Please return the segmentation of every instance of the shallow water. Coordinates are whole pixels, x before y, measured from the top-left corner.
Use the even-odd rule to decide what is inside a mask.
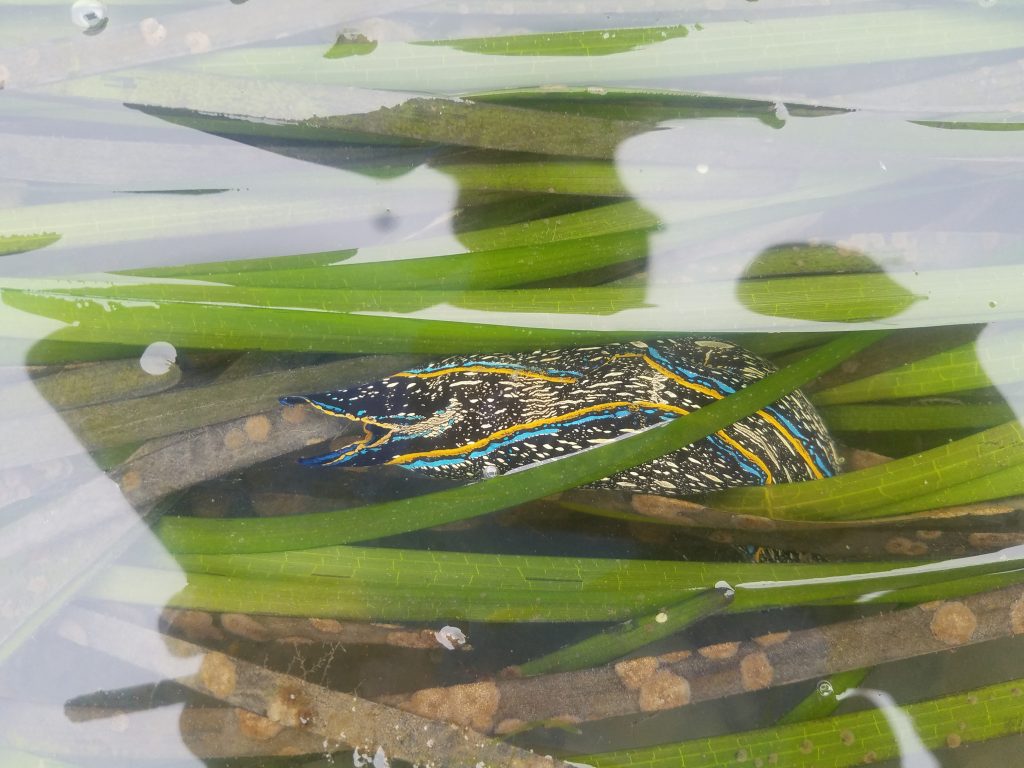
[[[7,765],[315,765],[408,755],[440,765],[475,765],[475,759],[381,738],[376,714],[333,726],[330,715],[373,700],[509,737],[511,745],[597,765],[620,765],[605,753],[770,728],[836,670],[874,667],[836,711],[894,713],[885,708],[960,694],[970,705],[943,726],[915,714],[899,742],[903,765],[1000,765],[1020,752],[1019,706],[1000,704],[991,733],[972,721],[983,687],[1021,679],[1019,587],[1024,293],[1020,110],[1024,17],[1016,3],[741,2],[609,4],[388,2],[346,5],[305,0],[282,11],[247,2],[109,5],[0,3],[0,410],[5,428],[0,446],[0,763]],[[592,461],[461,483],[394,467],[310,468],[295,461],[360,439],[358,425],[277,403],[283,395],[347,388],[440,360],[686,335],[729,337],[785,369],[836,337],[883,329],[894,333],[856,356],[850,347],[805,386],[841,447],[843,477],[870,471],[864,483],[695,498],[705,507],[649,496],[570,489],[617,449],[588,451]],[[883,724],[837,725],[824,710],[800,735],[708,743],[719,764],[854,764],[891,755]],[[737,590],[734,602],[656,642],[588,664],[593,670],[509,682],[508,671],[631,617],[653,632],[722,578]],[[876,641],[767,651],[839,623]],[[269,708],[243,672],[245,661],[275,672],[289,696]],[[298,712],[309,683],[360,697]],[[918,566],[903,577],[860,578],[854,572]],[[468,700],[433,698],[430,689],[462,684]],[[445,648],[446,624],[466,634],[467,647]],[[894,477],[868,468],[894,458]],[[655,429],[628,441],[639,454]],[[884,509],[916,518],[877,522]]]

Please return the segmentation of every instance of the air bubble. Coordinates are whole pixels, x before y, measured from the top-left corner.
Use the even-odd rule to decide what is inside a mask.
[[[823,698],[831,698],[835,696],[835,691],[832,683],[828,680],[822,680],[817,685],[816,689],[819,696]]]
[[[490,479],[498,476],[499,472],[498,468],[494,465],[488,464],[483,466],[481,471],[482,477],[486,479]]]
[[[72,22],[86,34],[90,35],[97,34],[105,28],[108,22],[108,17],[105,5],[97,0],[77,0],[71,7],[70,13]]]
[[[146,373],[156,376],[161,376],[169,370],[175,361],[177,353],[175,347],[167,342],[161,341],[150,344],[144,351],[139,360],[140,366]]]

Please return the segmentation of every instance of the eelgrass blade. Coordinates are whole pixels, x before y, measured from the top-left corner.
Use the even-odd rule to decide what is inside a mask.
[[[43,248],[59,240],[62,235],[52,232],[44,232],[36,234],[0,236],[0,256],[10,255]]]
[[[621,143],[636,135],[655,129],[653,125],[631,120],[611,120],[554,113],[541,113],[498,105],[424,98],[408,100],[398,106],[360,115],[341,115],[309,118],[303,124],[318,132],[338,130],[396,137],[434,144],[535,153],[560,157],[611,159]]]
[[[866,754],[875,762],[900,757],[902,745],[895,737],[885,709],[873,707],[858,712],[817,720],[654,747],[579,756],[575,759],[598,768],[679,768],[720,768],[740,762],[751,765],[776,763],[797,768],[826,765],[837,768],[864,764]],[[913,724],[916,744],[931,749],[982,741],[1018,734],[1023,680],[1018,679],[901,707],[902,721]]]
[[[963,119],[939,121],[935,120],[924,120],[912,121],[918,124],[938,128],[952,130],[985,131],[1017,131],[1024,130],[1024,123],[1017,121],[1012,116],[1008,116],[999,121],[987,121]]]
[[[371,55],[324,61],[323,46],[281,47],[210,55],[190,68],[227,76],[261,76],[373,88],[452,94],[516,87],[552,85],[586,86],[598,83],[606,87],[664,78],[666,72],[683,72],[690,77],[842,66],[872,62],[877,64],[928,57],[1018,49],[1024,28],[1017,14],[1001,7],[980,14],[974,9],[927,8],[891,11],[761,18],[755,25],[746,20],[706,22],[686,36],[617,56],[498,56],[464,52],[432,46],[381,43]]]
[[[644,335],[634,331],[590,331],[479,324],[372,315],[305,308],[242,306],[234,304],[195,304],[171,302],[87,301],[76,307],[71,296],[54,293],[22,293],[0,289],[0,301],[32,315],[64,320],[67,325],[49,336],[28,354],[31,362],[48,361],[71,353],[83,344],[112,344],[144,347],[156,340],[166,341],[178,348],[233,350],[293,351],[297,349],[322,352],[384,354],[450,354],[477,350],[502,351],[527,351],[543,347],[559,347],[632,340]],[[410,308],[423,299],[413,293],[399,300]],[[6,332],[18,335],[18,324],[13,322]],[[367,307],[372,298],[365,295],[357,300]],[[119,309],[113,313],[103,309],[115,303]]]
[[[778,720],[776,725],[781,726],[799,723],[831,716],[838,707],[840,702],[839,696],[849,689],[860,685],[871,670],[857,669],[833,674],[818,682],[813,691]]]
[[[460,241],[471,251],[490,251],[511,247],[538,246],[563,241],[653,228],[659,226],[659,219],[634,200],[630,200],[575,212],[533,219],[517,223],[489,227],[459,233]],[[450,239],[425,238],[407,243],[397,243],[379,247],[359,248],[360,258],[379,266],[383,259],[410,259],[427,256],[443,258],[440,248],[450,247]],[[205,273],[205,265],[155,267],[142,270],[129,270],[125,273],[161,277],[202,277]],[[220,274],[259,268],[266,260],[218,262],[210,272]],[[322,266],[347,260],[352,254],[347,251],[333,259],[334,252],[310,255],[311,263],[303,263],[296,257],[295,267]],[[270,262],[268,267],[281,268],[285,264]]]
[[[469,94],[464,97],[472,101],[503,104],[525,108],[550,110],[574,114],[619,119],[627,118],[653,121],[731,117],[740,118],[754,118],[779,129],[785,124],[778,101],[725,97],[653,88],[574,88],[566,87],[555,90],[542,88],[519,88]],[[787,102],[785,106],[785,115],[792,117],[813,117],[840,114],[850,110]]]
[[[67,323],[49,340],[145,345],[163,339],[181,347],[278,350],[292,348],[351,353],[493,351],[574,345],[678,333],[721,333],[776,330],[851,330],[978,321],[983,315],[1009,319],[1024,317],[1024,295],[1015,290],[1016,268],[990,267],[906,277],[925,293],[912,295],[888,275],[860,274],[756,280],[758,300],[749,308],[761,313],[739,311],[731,281],[645,286],[464,291],[332,290],[164,283],[113,285],[95,279],[78,281],[0,280],[3,302],[15,309]],[[993,292],[1001,297],[998,310],[988,306]],[[9,323],[8,335],[18,335],[19,323]]]
[[[956,485],[923,492],[913,498],[884,505],[875,509],[874,514],[886,517],[912,513],[926,509],[939,509],[1016,496],[1024,493],[1024,463],[1018,463],[993,472],[985,472],[986,467],[979,468],[979,475]]]
[[[347,56],[360,55],[366,55],[374,51],[378,42],[368,39],[364,34],[352,33],[342,33],[338,37],[334,45],[324,54],[324,58],[331,59],[343,58]]]
[[[733,489],[715,494],[707,500],[710,505],[733,512],[792,520],[846,520],[873,519],[895,514],[929,509],[937,497],[922,496],[922,489],[945,492],[945,504],[960,504],[978,500],[975,494],[959,496],[953,489],[962,484],[978,482],[979,472],[986,476],[1007,471],[1001,490],[1016,489],[1002,495],[1012,495],[1024,489],[1024,429],[1014,420],[963,439],[911,456],[874,467],[808,484],[793,484]]]
[[[105,286],[95,282],[78,287],[71,282],[63,289],[24,292],[28,296],[90,300],[103,310],[105,301],[121,302],[119,309],[130,315],[132,309],[162,309],[174,305],[229,308],[233,306],[267,310],[288,310],[340,314],[387,312],[405,315],[442,303],[482,311],[505,312],[552,313],[563,307],[581,314],[609,314],[644,306],[644,290],[640,287],[597,287],[574,289],[517,289],[486,291],[439,291],[335,289],[221,285],[214,283],[184,284],[173,281],[158,281]],[[137,306],[150,301],[150,306]]]
[[[1024,581],[1021,548],[940,563],[909,566],[890,563],[784,564],[712,563],[505,555],[339,546],[331,549],[236,555],[175,555],[185,572],[128,566],[113,568],[88,587],[92,597],[144,604],[170,604],[177,607],[203,610],[392,621],[466,620],[503,623],[529,621],[564,622],[620,621],[657,612],[711,589],[722,580],[735,585],[736,594],[727,611],[744,612],[785,606],[908,603],[953,598]]]
[[[859,379],[816,393],[812,399],[818,405],[834,405],[904,398],[933,396],[979,389],[1024,380],[1024,335],[1013,328],[984,334],[977,340],[881,373]]]
[[[443,40],[419,42],[418,45],[442,46],[472,53],[509,56],[602,56],[625,52],[680,37],[685,37],[691,32],[686,25],[629,28],[606,30],[590,30]]]
[[[501,288],[563,276],[644,258],[647,252],[649,228],[639,229],[590,237],[441,256],[348,264],[329,253],[317,259],[311,256],[295,262],[253,263],[226,262],[173,269],[149,270],[134,270],[124,273],[135,275],[160,274],[206,280],[237,286],[356,289],[378,290],[411,289],[484,289]],[[310,266],[302,266],[307,261],[321,261]]]
[[[879,332],[845,335],[807,354],[803,359],[715,403],[665,425],[546,464],[436,494],[348,510],[297,517],[270,519],[206,520],[168,517],[160,523],[159,536],[171,552],[243,552],[278,551],[367,540],[477,516],[596,480],[685,446],[775,401],[880,338]]]
[[[277,274],[317,269],[339,265],[356,255],[357,249],[342,249],[340,250],[253,259],[240,259],[236,260],[182,265],[171,265],[118,271],[118,274],[144,277],[206,280],[233,284],[232,279],[251,273]],[[317,283],[306,283],[311,286]]]
[[[1015,413],[1009,405],[1002,403],[981,404],[969,403],[954,405],[927,403],[919,403],[907,405],[879,405],[859,404],[826,406],[818,409],[833,432],[866,432],[974,430],[996,426],[1015,418]]]
[[[515,674],[525,677],[597,666],[626,655],[644,646],[675,634],[702,619],[724,610],[732,600],[732,588],[723,583],[650,615],[641,616],[593,635],[581,641],[515,667]]]

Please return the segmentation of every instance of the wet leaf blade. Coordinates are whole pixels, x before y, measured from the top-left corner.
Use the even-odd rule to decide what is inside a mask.
[[[782,726],[824,718],[831,716],[838,707],[840,702],[837,696],[849,689],[860,685],[870,671],[865,669],[856,669],[829,675],[827,679],[819,682],[814,691],[807,696],[778,720],[777,725]],[[821,686],[827,686],[824,693]]]
[[[1013,418],[1015,414],[1010,406],[1004,403],[947,405],[922,403],[909,405],[878,405],[860,404],[823,406],[819,410],[831,430],[838,432],[938,431],[988,428],[1004,423]]]
[[[322,60],[323,46],[296,47],[220,53],[203,57],[202,70],[228,76],[259,76],[307,81],[315,74],[317,82],[406,91],[460,93],[532,85],[588,85],[596,82],[606,87],[635,83],[646,78],[663,77],[666,71],[687,72],[692,77],[766,71],[780,71],[896,61],[1018,48],[1024,26],[1013,12],[977,14],[968,9],[925,8],[908,10],[821,15],[793,15],[760,20],[755,26],[746,21],[709,21],[687,36],[617,56],[505,56],[459,53],[466,58],[455,58],[452,51],[434,46],[381,43],[371,55],[328,61]]]
[[[0,236],[0,256],[16,254],[43,248],[56,242],[61,239],[61,235],[53,232],[43,232],[37,234]]]
[[[560,672],[597,666],[622,657],[642,647],[675,634],[706,617],[725,610],[729,602],[720,589],[715,588],[696,594],[653,614],[635,617],[625,624],[620,624],[590,636],[580,641],[519,665],[515,669],[517,675],[525,677]]]
[[[579,756],[577,760],[601,768],[624,768],[642,765],[652,768],[718,768],[736,763],[738,754],[751,764],[772,761],[801,768],[816,765],[851,766],[864,764],[864,754],[871,754],[873,760],[899,759],[901,744],[893,735],[888,713],[881,708],[872,707],[861,711],[821,720],[794,723],[756,731],[751,731],[648,748]],[[913,726],[921,746],[930,749],[946,747],[949,734],[957,734],[957,744],[983,741],[1019,733],[1020,690],[1024,680],[1013,680],[990,686],[901,707],[902,713]],[[978,702],[966,708],[963,701]]]
[[[641,259],[646,255],[648,232],[645,228],[632,231],[539,244],[421,258],[348,264],[325,255],[322,263],[304,267],[301,261],[276,267],[271,264],[234,264],[230,262],[207,265],[194,265],[187,269],[135,270],[123,274],[143,276],[148,275],[211,280],[229,285],[277,288],[315,286],[321,288],[375,290],[453,290],[477,290],[503,288],[577,273]]]
[[[861,603],[868,594],[874,603],[891,604],[951,598],[1020,582],[1024,577],[1020,554],[1011,552],[1006,558],[980,557],[914,566],[892,563],[794,564],[713,563],[561,557],[543,557],[343,546],[308,550],[238,554],[176,554],[185,573],[138,567],[118,567],[90,593],[106,599],[145,603],[166,601],[168,594],[185,587],[172,604],[203,610],[404,621],[468,620],[494,622],[533,621],[619,621],[656,612],[707,591],[723,580],[736,586],[735,599],[726,610],[743,612],[783,606]]]
[[[1011,489],[1013,494],[1024,490],[1024,428],[1014,420],[942,446],[878,466],[808,484],[793,484],[728,490],[709,497],[710,505],[734,512],[794,520],[846,520],[871,519],[928,508],[929,498],[922,496],[922,489],[947,490],[950,503],[967,503],[978,498],[959,499],[953,490],[969,482],[974,489],[980,472],[985,476],[1003,472],[999,493]]]
[[[814,402],[821,405],[835,405],[917,397],[927,397],[990,387],[995,383],[1004,384],[1024,380],[1024,334],[1011,329],[986,335],[982,342],[970,342],[874,375],[859,379],[818,392],[813,397]],[[984,352],[984,361],[979,356],[979,352]]]
[[[839,322],[853,329],[951,322],[1024,317],[1024,296],[1013,290],[1016,268],[993,267],[962,270],[914,278],[928,283],[929,301],[923,301],[886,275],[860,274],[758,280],[761,294],[771,299],[755,307],[767,316],[737,312],[731,281],[672,285],[672,302],[644,286],[445,291],[288,288],[167,283],[111,285],[90,281],[0,280],[1,299],[11,307],[76,325],[59,332],[53,339],[149,344],[155,336],[185,346],[228,349],[295,347],[338,352],[445,351],[454,349],[509,349],[513,338],[533,338],[536,347],[677,333],[726,333],[780,330],[837,330]],[[1007,295],[1004,305],[992,311],[987,298],[994,289]],[[595,323],[591,316],[622,313],[613,323]],[[434,329],[459,328],[455,339]],[[879,320],[887,311],[899,314]],[[594,331],[601,326],[618,330]]]
[[[534,34],[441,40],[417,43],[423,45],[448,47],[465,52],[504,56],[603,56],[626,52],[671,39],[687,36],[691,31],[684,25],[677,26],[624,28],[608,30],[580,30]]]

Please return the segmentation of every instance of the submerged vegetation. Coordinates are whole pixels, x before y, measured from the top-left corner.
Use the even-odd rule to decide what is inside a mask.
[[[9,577],[0,586],[0,678],[7,707],[0,752],[4,765],[90,765],[110,754],[109,743],[66,726],[181,704],[181,740],[207,764],[318,766],[339,758],[356,764],[633,766],[852,765],[1020,735],[1024,670],[980,663],[974,675],[887,694],[886,679],[980,644],[1016,649],[1024,629],[1024,432],[1017,417],[1024,378],[1024,234],[1005,201],[1019,199],[1024,138],[1017,109],[1024,16],[1017,4],[891,8],[875,3],[665,12],[665,20],[568,15],[539,3],[514,26],[480,2],[476,30],[442,4],[346,27],[297,2],[280,40],[265,27],[270,10],[198,8],[138,21],[146,50],[111,17],[67,70],[28,65],[16,28],[32,29],[32,4],[0,3],[17,21],[0,31],[11,162],[0,219],[0,338],[6,426],[0,468],[18,490],[0,499],[0,551]],[[313,470],[294,461],[358,439],[338,423],[278,405],[282,395],[353,387],[446,355],[529,351],[694,336],[725,338],[772,360],[779,370],[678,420],[513,473],[448,483],[397,469]],[[581,487],[697,442],[801,388],[841,445],[843,472],[826,479],[725,490],[684,499]],[[22,690],[52,646],[82,668],[108,659],[112,673],[82,678],[86,690]],[[113,748],[130,765],[187,764],[163,739],[127,732]],[[202,21],[179,51],[175,25]],[[659,732],[618,726],[665,718]],[[252,41],[228,32],[254,19]]]

